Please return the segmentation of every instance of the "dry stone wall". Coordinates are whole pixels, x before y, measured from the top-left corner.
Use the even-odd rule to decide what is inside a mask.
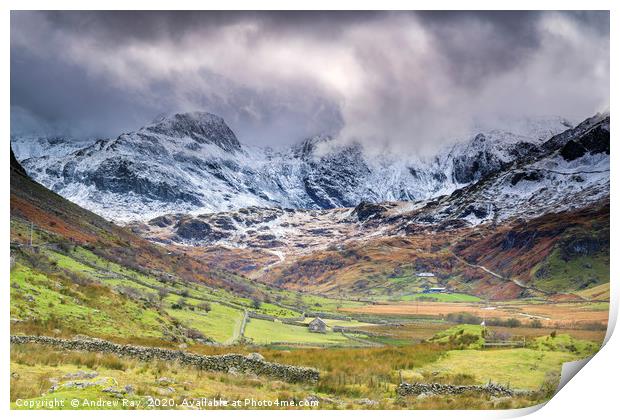
[[[231,354],[207,356],[176,350],[130,345],[122,345],[99,339],[85,338],[64,339],[44,336],[33,336],[17,335],[10,338],[11,344],[24,344],[33,343],[58,347],[66,350],[111,353],[119,356],[136,358],[145,361],[154,360],[175,361],[204,370],[212,371],[249,373],[268,376],[289,382],[316,382],[319,378],[319,370],[312,368],[295,366],[269,362],[253,356],[246,356],[239,354]]]
[[[455,385],[435,383],[401,383],[397,389],[397,393],[402,396],[415,395],[456,395],[469,392],[482,393],[493,396],[500,397],[506,396],[511,397],[525,392],[516,390],[497,384],[490,383],[486,385]]]

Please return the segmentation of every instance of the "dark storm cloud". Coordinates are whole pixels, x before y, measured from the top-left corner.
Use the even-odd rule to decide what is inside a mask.
[[[69,64],[55,57],[48,57],[43,64],[39,58],[23,50],[13,52],[11,58],[11,68],[13,76],[11,80],[11,106],[17,108],[15,117],[20,118],[24,112],[37,117],[43,122],[47,131],[72,132],[77,135],[96,135],[115,134],[108,127],[120,128],[133,126],[137,121],[148,121],[157,112],[157,108],[141,101],[133,95],[128,95],[120,90],[100,85],[87,75],[81,67]],[[38,128],[30,126],[24,127],[12,127],[18,133]]]
[[[603,12],[13,12],[11,16],[11,96],[13,131],[31,129],[24,121],[38,120],[44,126],[68,129],[87,135],[112,135],[138,127],[160,113],[200,108],[222,115],[245,142],[267,144],[289,143],[319,132],[339,133],[342,139],[383,145],[387,143],[402,145],[431,142],[463,132],[475,121],[491,123],[501,117],[531,116],[535,114],[560,114],[576,120],[609,106],[609,13]]]
[[[264,33],[278,34],[295,33],[304,33],[323,38],[330,38],[341,33],[347,25],[364,23],[391,12],[362,11],[353,13],[348,11],[276,11],[270,12],[248,11],[173,11],[166,12],[152,11],[103,11],[93,12],[89,11],[72,13],[54,11],[46,13],[48,20],[55,26],[78,33],[86,30],[98,36],[102,42],[113,43],[123,40],[136,39],[150,42],[165,38],[179,39],[189,33],[198,30],[206,34],[219,31],[231,25],[241,22],[251,22],[260,24]]]
[[[477,84],[482,82],[484,78],[495,73],[507,70],[517,65],[540,46],[540,38],[537,28],[541,14],[532,12],[514,12],[493,11],[489,12],[422,12],[420,15],[429,31],[434,35],[438,46],[444,56],[448,57],[447,66],[456,82]],[[464,29],[468,32],[468,36],[463,36]]]

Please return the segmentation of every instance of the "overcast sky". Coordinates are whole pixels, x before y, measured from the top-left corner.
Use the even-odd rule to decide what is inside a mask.
[[[242,142],[274,146],[289,144],[318,133],[334,134],[345,141],[357,140],[369,144],[411,145],[436,142],[468,131],[474,123],[493,126],[506,119],[540,115],[561,115],[575,122],[609,107],[609,13],[603,12],[155,12],[11,12],[11,104],[12,134],[32,131],[67,132],[76,136],[109,137],[138,128],[163,113],[203,110],[223,116]]]

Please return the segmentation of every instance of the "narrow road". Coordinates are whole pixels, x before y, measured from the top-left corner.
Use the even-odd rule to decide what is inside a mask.
[[[233,344],[237,342],[244,337],[244,332],[247,321],[248,316],[248,312],[249,311],[245,310],[243,312],[243,316],[240,321],[235,326],[235,330],[231,339],[227,340],[225,344]]]
[[[506,281],[510,281],[523,289],[527,289],[541,293],[545,295],[551,294],[533,286],[527,285],[520,280],[515,278],[508,278],[501,275],[491,270],[484,266],[470,263],[463,258],[459,256],[451,250],[450,251],[453,256],[463,263],[470,267],[479,269],[499,279]]]

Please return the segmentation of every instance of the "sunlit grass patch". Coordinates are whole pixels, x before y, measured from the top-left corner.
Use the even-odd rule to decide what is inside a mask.
[[[210,303],[211,310],[207,312],[197,307],[191,310],[187,307],[180,309],[166,309],[167,313],[178,320],[183,324],[189,327],[197,329],[206,336],[211,338],[220,343],[230,343],[235,339],[243,317],[243,312],[217,303]]]
[[[481,349],[484,345],[485,341],[484,337],[485,333],[485,328],[477,325],[461,324],[439,332],[429,339],[429,342],[448,345],[451,347],[456,347],[464,349]]]
[[[298,326],[258,319],[250,319],[246,327],[245,336],[258,344],[267,344],[277,342],[281,342],[307,344],[341,344],[349,342],[349,339],[341,334],[330,331],[326,333],[314,333],[309,331],[306,327]]]
[[[497,383],[508,384],[512,387],[522,389],[536,389],[543,385],[548,374],[559,374],[562,364],[566,362],[579,359],[576,355],[564,352],[545,351],[522,348],[516,349],[486,350],[450,350],[436,362],[429,364],[420,369],[404,372],[405,379],[412,381],[419,381],[434,372],[436,376],[447,375],[468,375],[474,378],[473,382],[483,384],[489,381]]]

